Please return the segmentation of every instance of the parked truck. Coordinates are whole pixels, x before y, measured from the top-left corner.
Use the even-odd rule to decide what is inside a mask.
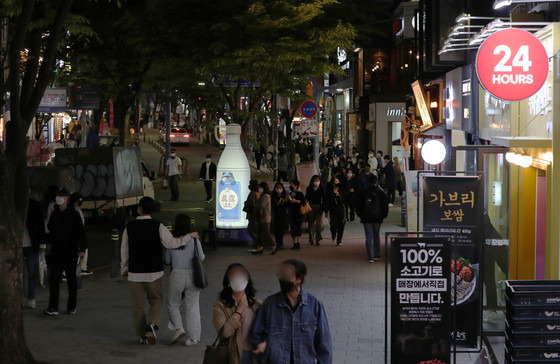
[[[66,188],[72,192],[79,192],[83,197],[82,209],[86,218],[117,217],[114,221],[118,226],[122,224],[122,219],[134,212],[139,201],[142,197],[147,196],[154,198],[154,188],[152,182],[156,174],[149,170],[141,160],[138,148],[116,147],[100,147],[98,148],[73,148],[57,149],[55,153],[55,167],[29,167],[29,172],[31,192],[35,195],[44,193],[49,186],[54,184]]]

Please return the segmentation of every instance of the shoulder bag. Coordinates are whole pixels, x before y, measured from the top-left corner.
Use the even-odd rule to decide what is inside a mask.
[[[224,330],[225,324],[221,328],[215,340],[212,345],[207,345],[204,356],[203,364],[228,364],[228,349],[229,339],[220,340]]]
[[[195,239],[194,255],[192,259],[193,279],[194,284],[197,288],[204,289],[208,286],[208,282],[206,273],[203,267],[202,263],[198,254],[198,248],[200,245],[199,239]]]
[[[300,207],[300,211],[301,215],[304,215],[312,211],[312,207],[310,206],[309,202],[306,202],[306,204],[301,206]]]

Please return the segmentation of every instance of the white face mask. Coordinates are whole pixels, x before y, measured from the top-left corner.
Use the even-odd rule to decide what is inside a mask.
[[[59,206],[64,204],[66,200],[64,196],[56,196],[55,203],[56,201],[56,205],[60,205]]]
[[[230,280],[230,287],[232,288],[233,292],[238,293],[244,291],[248,284],[248,281],[246,277],[242,276],[236,276]]]
[[[258,192],[262,194],[264,190],[263,188],[259,188],[258,191]]]
[[[276,191],[279,195],[280,194],[284,191],[281,189],[276,189]]]
[[[347,178],[352,178],[352,173],[348,173],[347,176]]]
[[[368,157],[371,158],[375,155],[372,154],[368,154]]]
[[[170,156],[171,158],[175,158],[176,156],[176,154],[175,153],[171,153]]]
[[[315,181],[314,184],[314,186],[318,187],[320,184],[320,182],[319,181]]]

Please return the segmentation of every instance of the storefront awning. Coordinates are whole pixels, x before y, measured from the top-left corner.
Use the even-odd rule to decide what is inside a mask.
[[[439,123],[432,126],[422,130],[419,134],[419,135],[432,136],[444,136],[445,130],[445,123]]]
[[[525,137],[492,137],[491,142],[492,144],[510,148],[529,148],[552,149],[552,139],[548,138],[533,137],[527,136]]]

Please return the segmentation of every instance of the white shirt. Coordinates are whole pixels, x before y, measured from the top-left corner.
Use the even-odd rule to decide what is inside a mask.
[[[178,157],[172,158],[170,157],[167,161],[166,166],[167,164],[168,170],[168,176],[172,176],[180,174],[179,173],[179,167],[182,166],[182,162],[180,158]]]
[[[163,270],[158,272],[144,273],[133,273],[128,271],[129,249],[127,228],[123,233],[121,248],[121,274],[124,274],[128,273],[128,280],[134,282],[152,282],[162,277],[164,274]],[[161,242],[167,249],[175,249],[194,241],[190,235],[186,235],[178,238],[174,238],[170,231],[161,223],[159,226],[159,234]],[[137,220],[151,219],[151,216],[138,216]]]
[[[370,164],[371,171],[372,170],[374,170],[378,168],[378,163],[376,158],[375,156],[373,157],[368,157],[368,164]]]
[[[210,175],[210,168],[211,162],[206,162],[206,173],[205,180],[211,180]]]

